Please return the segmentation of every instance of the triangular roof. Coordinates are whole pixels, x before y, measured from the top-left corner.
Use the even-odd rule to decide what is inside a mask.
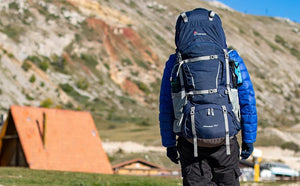
[[[4,124],[3,129],[5,129],[10,125],[14,125],[27,163],[29,168],[36,169],[57,170],[68,171],[89,172],[111,174],[112,170],[111,165],[105,152],[93,120],[91,114],[88,112],[41,108],[17,106],[11,106],[9,114],[8,114],[12,119]],[[0,140],[5,136],[5,132],[2,131],[2,137],[0,134]]]
[[[133,160],[126,161],[112,166],[113,169],[118,169],[134,163],[140,163],[145,165],[153,169],[158,169],[165,170],[165,168],[161,167],[160,166],[155,164],[142,159],[131,159]]]

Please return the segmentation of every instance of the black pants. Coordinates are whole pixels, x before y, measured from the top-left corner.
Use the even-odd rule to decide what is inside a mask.
[[[221,146],[210,148],[202,147],[198,147],[198,157],[194,157],[194,152],[193,144],[189,142],[185,139],[179,136],[177,145],[178,151],[180,155],[180,160],[184,186],[206,186],[210,185],[225,186],[239,186],[239,176],[241,175],[239,167],[239,145],[237,141],[236,137],[230,140],[230,147],[231,155],[226,155],[226,148],[225,144]]]

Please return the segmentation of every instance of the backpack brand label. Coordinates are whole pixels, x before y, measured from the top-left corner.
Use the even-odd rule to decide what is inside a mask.
[[[209,128],[218,127],[220,125],[216,124],[211,124],[213,125],[203,125],[204,128]]]
[[[204,33],[203,33],[195,31],[193,33],[194,36],[206,36],[208,34]]]

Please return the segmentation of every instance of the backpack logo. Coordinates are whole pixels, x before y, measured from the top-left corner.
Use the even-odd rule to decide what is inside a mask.
[[[220,125],[218,124],[211,124],[213,125],[207,124],[209,125],[203,125],[204,128],[209,128],[218,127]]]
[[[195,36],[206,36],[208,34],[204,33],[200,33],[196,31],[194,31],[193,34]]]

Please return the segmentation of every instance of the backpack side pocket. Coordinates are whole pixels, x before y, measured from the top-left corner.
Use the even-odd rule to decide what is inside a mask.
[[[231,89],[229,93],[230,100],[233,108],[232,110],[235,116],[237,121],[240,122],[241,119],[240,108],[239,102],[238,91],[237,89]]]

